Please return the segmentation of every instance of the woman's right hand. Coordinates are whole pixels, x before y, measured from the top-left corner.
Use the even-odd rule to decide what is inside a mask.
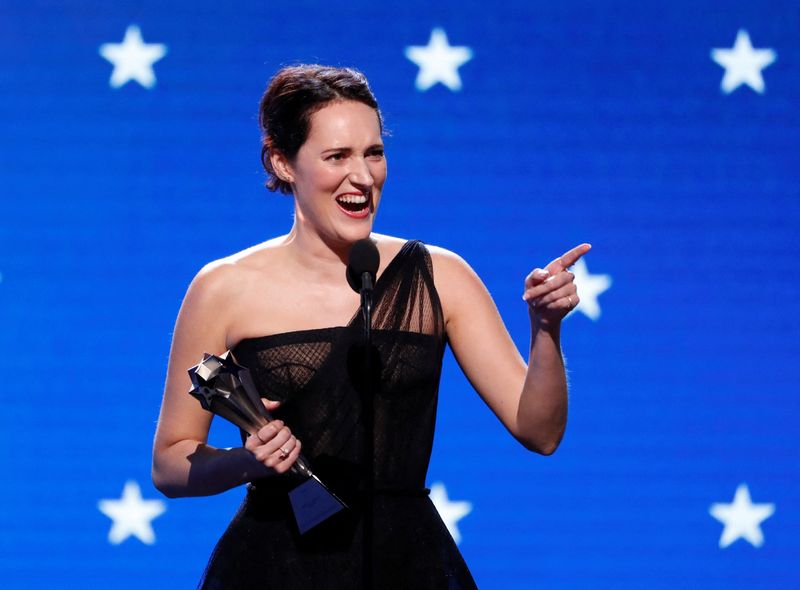
[[[275,419],[264,426],[254,435],[249,436],[245,442],[245,448],[251,452],[260,463],[279,474],[284,473],[290,469],[300,455],[301,443],[291,432],[289,428],[280,420]],[[280,401],[262,400],[268,411],[273,411],[280,405]]]

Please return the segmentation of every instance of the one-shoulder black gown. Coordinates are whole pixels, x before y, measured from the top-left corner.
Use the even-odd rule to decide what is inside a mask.
[[[261,590],[265,589],[364,590],[362,568],[364,552],[363,516],[365,505],[364,424],[362,420],[362,397],[364,390],[363,318],[358,311],[347,326],[298,331],[245,339],[232,350],[238,363],[249,368],[262,396],[283,401],[275,416],[285,421],[303,444],[303,452],[317,475],[350,507],[301,536],[298,532],[286,492],[297,483],[289,473],[249,484],[245,499],[214,550],[199,587],[206,589]],[[456,545],[430,499],[425,484],[433,440],[441,365],[446,340],[442,311],[433,280],[430,255],[422,242],[408,241],[386,267],[374,287],[372,342],[377,350],[379,379],[374,396],[373,588],[377,590],[471,589],[477,587]]]

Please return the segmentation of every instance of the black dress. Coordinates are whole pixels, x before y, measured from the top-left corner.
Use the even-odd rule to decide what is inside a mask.
[[[199,587],[206,589],[277,589],[350,590],[363,589],[364,522],[367,479],[364,459],[364,425],[361,419],[362,399],[365,389],[362,315],[358,311],[347,326],[298,331],[245,339],[232,350],[238,363],[249,368],[261,395],[284,402],[274,415],[283,420],[303,443],[303,452],[317,475],[350,507],[301,536],[298,532],[286,492],[297,483],[289,473],[250,483],[245,499],[214,550]],[[372,363],[380,377],[374,399],[373,589],[469,589],[477,587],[458,549],[430,499],[425,484],[434,433],[438,388],[445,341],[443,314],[433,281],[430,255],[422,242],[408,241],[376,281],[373,297]]]

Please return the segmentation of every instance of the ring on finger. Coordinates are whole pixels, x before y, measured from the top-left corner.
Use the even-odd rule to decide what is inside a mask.
[[[285,460],[288,456],[289,455],[289,451],[288,451],[283,448],[280,449],[281,453],[279,456],[281,460]]]
[[[568,304],[570,309],[572,309],[573,305],[573,303],[570,295],[567,296],[568,300]]]

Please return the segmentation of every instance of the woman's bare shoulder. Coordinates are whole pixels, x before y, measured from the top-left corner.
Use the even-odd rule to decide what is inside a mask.
[[[434,277],[438,277],[442,279],[450,280],[457,276],[473,272],[468,263],[457,253],[446,248],[434,245],[426,244],[426,248],[430,254],[434,272]]]
[[[440,246],[429,244],[424,245],[430,253],[432,258],[441,262],[447,263],[458,262],[463,262],[463,259],[456,253],[450,250]]]
[[[208,264],[213,267],[220,266],[228,267],[240,272],[245,273],[253,271],[261,271],[275,262],[276,258],[280,257],[283,249],[287,242],[287,236],[279,236],[258,244],[257,244]]]
[[[431,257],[434,282],[442,304],[445,317],[447,324],[462,311],[469,310],[485,301],[486,289],[480,278],[463,257],[451,250],[438,246],[425,244]]]
[[[273,266],[281,254],[281,247],[285,242],[285,236],[280,236],[224,257],[206,263],[197,273],[192,281],[189,291],[200,291],[207,295],[217,298],[224,298],[242,290],[249,282],[262,277],[264,269]]]

